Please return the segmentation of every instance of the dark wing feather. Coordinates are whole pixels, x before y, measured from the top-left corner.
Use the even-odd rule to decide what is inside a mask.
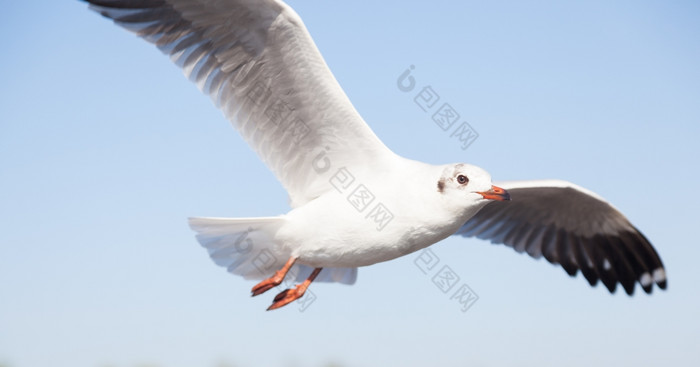
[[[509,246],[521,253],[526,252],[534,258],[543,257],[553,264],[560,264],[569,275],[575,276],[579,270],[593,287],[601,281],[611,293],[615,292],[617,284],[621,284],[627,294],[633,295],[635,283],[639,282],[645,292],[651,293],[654,282],[660,289],[665,289],[667,284],[664,266],[656,251],[644,235],[637,229],[615,208],[596,194],[565,181],[549,180],[545,181],[527,181],[495,183],[510,193],[511,201],[495,201],[488,204],[466,223],[456,234],[464,236],[473,236]]]

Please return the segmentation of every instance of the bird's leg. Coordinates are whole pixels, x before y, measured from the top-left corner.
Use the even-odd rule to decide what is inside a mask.
[[[276,271],[273,276],[262,281],[253,287],[251,296],[255,296],[259,295],[280,284],[283,280],[297,259],[297,257],[291,257],[280,270]]]
[[[309,277],[305,281],[298,285],[293,289],[287,289],[281,292],[274,298],[274,302],[267,310],[271,310],[276,309],[288,304],[297,299],[303,296],[305,292],[311,283],[318,275],[323,268],[315,268]]]

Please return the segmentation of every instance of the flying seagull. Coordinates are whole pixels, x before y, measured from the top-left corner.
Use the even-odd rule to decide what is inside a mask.
[[[517,251],[561,265],[572,277],[580,270],[592,286],[600,280],[612,294],[618,282],[631,296],[638,281],[645,292],[651,293],[653,284],[664,290],[667,284],[664,266],[652,245],[619,211],[601,197],[574,184],[557,180],[525,181],[493,183],[489,174],[478,166],[462,163],[437,166],[403,158],[386,147],[359,115],[328,68],[298,14],[280,0],[89,0],[90,8],[160,48],[216,104],[289,192],[291,211],[281,216],[249,218],[190,218],[189,224],[215,263],[244,278],[262,280],[251,289],[254,297],[282,284],[286,277],[300,283],[277,294],[268,310],[279,308],[303,296],[312,281],[355,283],[358,268],[389,260],[423,249],[452,235],[473,236],[509,246]]]

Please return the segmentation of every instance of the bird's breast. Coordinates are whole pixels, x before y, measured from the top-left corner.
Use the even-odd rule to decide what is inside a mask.
[[[429,246],[447,237],[459,228],[460,223],[452,223],[448,220],[413,215],[407,210],[382,212],[380,208],[370,207],[360,210],[352,203],[345,200],[339,200],[337,194],[320,198],[292,211],[286,215],[286,224],[277,232],[276,241],[294,256],[298,256],[301,263],[315,267],[354,267],[365,266],[401,257]]]

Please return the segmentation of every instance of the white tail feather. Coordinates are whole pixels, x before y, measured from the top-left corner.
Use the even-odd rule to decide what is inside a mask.
[[[189,218],[189,225],[197,233],[196,237],[200,244],[207,249],[210,256],[217,265],[227,268],[230,273],[242,276],[246,279],[263,279],[269,277],[277,270],[281,268],[291,255],[288,251],[274,241],[275,234],[284,223],[284,217],[258,217],[256,218]],[[353,284],[357,277],[357,268],[325,268],[314,281],[321,282],[337,282],[347,284]],[[298,264],[289,272],[289,279],[295,279],[301,281],[307,278],[313,269],[303,264]]]

